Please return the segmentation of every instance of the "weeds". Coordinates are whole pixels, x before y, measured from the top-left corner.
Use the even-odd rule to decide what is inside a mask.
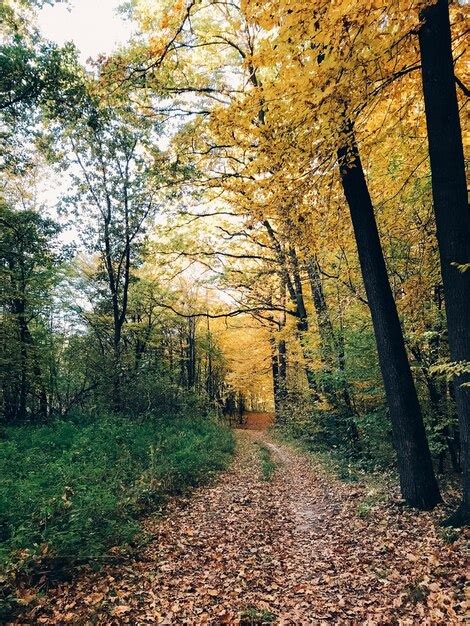
[[[33,570],[36,563],[67,561],[71,563],[100,558],[109,548],[133,543],[139,539],[139,515],[160,508],[168,496],[181,493],[187,488],[208,480],[213,474],[227,465],[235,446],[230,431],[210,420],[182,419],[169,422],[155,419],[139,423],[130,419],[107,417],[85,424],[72,421],[43,426],[6,427],[0,445],[0,561],[3,577]]]
[[[272,477],[276,469],[277,465],[275,461],[273,460],[271,452],[267,446],[263,444],[259,444],[259,453],[261,465],[261,470],[264,481],[269,481]]]
[[[249,606],[242,613],[240,621],[240,626],[262,626],[273,623],[276,619],[275,615],[269,611],[265,609],[258,609],[257,607]]]

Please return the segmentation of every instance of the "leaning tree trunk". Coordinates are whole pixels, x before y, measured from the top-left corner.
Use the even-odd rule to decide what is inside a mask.
[[[419,32],[424,98],[432,178],[432,189],[448,328],[448,335],[451,359],[454,362],[470,361],[470,270],[461,273],[456,265],[470,264],[470,214],[468,203],[463,149],[452,55],[449,13],[447,0],[440,0],[422,12],[423,24]],[[460,427],[463,480],[463,498],[460,508],[447,522],[453,525],[462,525],[470,521],[470,388],[461,385],[470,381],[470,373],[456,378],[455,383],[455,395]]]
[[[362,273],[374,327],[379,359],[392,426],[402,495],[409,505],[422,509],[432,509],[441,499],[433,468],[420,407],[406,352],[401,326],[390,286],[372,203],[354,135],[353,127],[350,123],[345,131],[344,144],[338,151],[341,180],[351,215]]]

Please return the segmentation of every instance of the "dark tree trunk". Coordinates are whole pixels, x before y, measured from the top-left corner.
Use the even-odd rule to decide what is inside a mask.
[[[294,247],[290,246],[288,255],[285,251],[285,247],[279,240],[270,223],[267,220],[263,222],[273,245],[273,248],[276,253],[280,269],[279,273],[283,282],[283,292],[287,291],[290,299],[295,307],[296,316],[298,319],[297,326],[299,339],[303,355],[306,361],[305,370],[308,386],[314,398],[318,400],[318,387],[314,371],[311,368],[308,363],[308,355],[302,340],[302,334],[309,330],[308,317],[303,292],[301,274],[297,255]]]
[[[454,74],[448,4],[447,0],[440,0],[422,12],[423,23],[419,33],[424,97],[432,178],[432,187],[447,319],[450,353],[452,362],[470,361],[470,270],[462,273],[454,264],[470,264],[470,214],[468,204],[464,157]],[[462,468],[463,472],[463,498],[459,510],[448,520],[448,524],[461,525],[470,522],[470,389],[461,385],[470,381],[470,374],[455,379],[455,395],[460,427]]]
[[[239,425],[243,425],[244,424],[245,412],[245,399],[242,393],[240,392],[239,391],[238,402],[238,417]]]
[[[282,402],[284,402],[286,398],[287,394],[287,355],[286,344],[285,340],[280,340],[278,344],[279,364],[279,383],[280,397]]]
[[[23,299],[16,299],[13,304],[13,310],[17,318],[20,346],[20,382],[18,400],[17,418],[24,421],[28,416],[28,395],[32,394],[33,398],[39,398],[39,411],[35,410],[34,402],[30,404],[31,416],[40,416],[42,420],[46,420],[48,416],[48,403],[47,396],[42,377],[42,373],[38,355],[35,344],[28,325],[25,300]],[[37,395],[32,386],[32,376],[36,384]]]
[[[27,374],[28,364],[28,350],[26,338],[27,338],[27,326],[24,309],[24,303],[18,311],[19,339],[20,337],[20,383],[19,394],[18,411],[17,415],[18,419],[22,421],[26,419],[27,415],[28,376]]]
[[[301,274],[297,254],[294,247],[291,246],[289,250],[289,256],[292,272],[292,282],[294,289],[294,297],[293,302],[298,320],[297,324],[298,336],[302,352],[305,362],[305,373],[308,385],[314,399],[319,399],[319,390],[315,372],[309,363],[310,357],[306,348],[304,338],[306,333],[309,329],[309,323],[303,291]]]
[[[334,369],[337,352],[333,326],[329,314],[325,297],[318,263],[316,258],[312,257],[308,260],[307,267],[313,302],[317,320],[320,342],[322,360],[326,368],[330,370]]]
[[[188,389],[194,389],[196,385],[197,379],[196,345],[196,318],[192,316],[188,318],[187,356],[187,375]]]
[[[291,246],[289,250],[289,256],[292,267],[293,282],[295,293],[295,304],[298,318],[298,322],[297,324],[299,332],[304,332],[308,331],[308,320],[304,297],[300,269],[297,254],[293,246]]]
[[[276,421],[279,422],[281,417],[280,392],[279,358],[276,342],[274,336],[271,340],[271,366],[273,382],[273,391],[274,399],[275,415]]]
[[[350,210],[364,283],[371,312],[377,345],[379,359],[392,425],[402,495],[409,505],[422,509],[432,509],[441,499],[433,468],[420,407],[406,352],[401,326],[388,277],[372,203],[351,124],[345,131],[345,143],[338,151],[341,181]]]
[[[338,367],[342,382],[342,393],[344,405],[352,415],[357,414],[350,391],[350,389],[346,375],[346,362],[344,341],[344,337],[341,332],[336,343],[338,352]]]
[[[281,408],[281,412],[283,412],[288,391],[287,384],[287,345],[285,339],[282,338],[278,340],[277,346],[279,367],[279,388]],[[284,282],[281,286],[281,298],[282,306],[285,306],[286,302],[286,291],[287,287]],[[285,328],[287,320],[286,317],[286,313],[283,313],[280,321],[279,330],[281,331]]]
[[[122,333],[121,325],[117,324],[114,329],[113,346],[113,367],[114,369],[112,382],[113,388],[113,393],[112,404],[115,411],[120,412],[122,408],[122,391],[121,386],[122,382],[121,369],[121,331]]]
[[[210,327],[210,319],[207,315],[206,321],[207,343],[206,355],[205,370],[205,389],[210,403],[213,398],[213,382],[212,359],[212,341]]]

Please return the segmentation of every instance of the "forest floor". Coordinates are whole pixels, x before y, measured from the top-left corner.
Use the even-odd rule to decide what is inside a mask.
[[[58,624],[125,624],[258,625],[271,623],[288,625],[329,624],[460,624],[465,620],[463,536],[446,541],[436,523],[436,513],[416,513],[396,502],[372,499],[367,486],[340,482],[314,463],[312,458],[271,437],[265,430],[254,430],[252,421],[246,429],[237,430],[238,451],[232,466],[211,485],[195,489],[189,496],[171,501],[164,516],[146,519],[144,526],[152,537],[146,547],[123,563],[107,566],[97,573],[86,568],[71,581],[54,585],[30,603],[19,623]],[[257,427],[268,424],[258,416]]]

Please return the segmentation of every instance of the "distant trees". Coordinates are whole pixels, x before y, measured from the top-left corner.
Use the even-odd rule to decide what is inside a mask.
[[[77,411],[122,412],[133,416],[156,412],[172,415],[189,410],[200,412],[221,412],[228,392],[225,362],[218,339],[207,319],[200,315],[193,316],[182,306],[181,316],[162,308],[160,303],[166,299],[165,272],[154,267],[154,260],[140,249],[138,260],[129,269],[125,315],[119,330],[119,370],[116,363],[113,305],[103,258],[98,256],[66,258],[64,244],[60,242],[60,227],[34,210],[14,209],[1,205],[0,213],[0,414],[5,423],[44,422]],[[197,308],[199,301],[183,283],[172,295]]]
[[[52,290],[59,277],[59,257],[56,249],[59,226],[51,220],[43,217],[31,210],[15,211],[1,203],[0,208],[0,293],[1,318],[0,323],[1,339],[1,404],[3,415],[8,422],[47,419],[51,411],[49,382],[47,376],[49,364],[54,355],[47,337],[52,301]]]

